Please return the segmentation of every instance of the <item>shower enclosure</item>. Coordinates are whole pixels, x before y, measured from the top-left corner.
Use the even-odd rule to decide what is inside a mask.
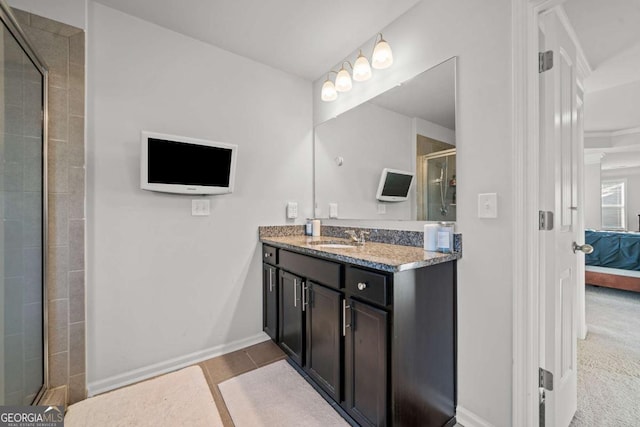
[[[421,156],[418,160],[418,220],[435,221],[456,221],[456,149],[449,149]]]
[[[46,388],[47,373],[45,268],[47,211],[46,174],[47,73],[44,63],[30,46],[7,5],[0,0],[0,18],[3,24],[0,36],[0,214],[2,219],[0,233],[0,405],[26,405],[36,403]]]

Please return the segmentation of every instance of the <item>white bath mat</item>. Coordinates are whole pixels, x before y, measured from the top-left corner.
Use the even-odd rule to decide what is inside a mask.
[[[236,427],[273,426],[285,427],[314,426],[322,427],[331,426],[345,426],[349,425],[286,361],[282,360],[225,381],[218,386],[223,396],[226,405]]]
[[[199,365],[188,368],[88,399],[70,406],[65,417],[65,427],[106,427],[123,426],[132,427],[159,426],[222,427],[223,425],[204,375]]]

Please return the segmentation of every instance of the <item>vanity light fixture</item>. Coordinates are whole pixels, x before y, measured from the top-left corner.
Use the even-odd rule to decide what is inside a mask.
[[[351,66],[351,65],[348,61],[344,61],[341,68],[338,72],[336,76],[335,83],[335,87],[338,92],[346,92],[352,89],[352,81],[348,71],[344,67],[345,62]]]
[[[393,62],[393,57],[391,49],[389,44],[383,38],[382,34],[380,33],[377,35],[381,38],[375,45],[372,57],[372,64],[373,68],[378,69],[385,69],[391,66]]]
[[[369,80],[372,76],[372,67],[376,69],[385,69],[390,67],[393,62],[393,55],[389,44],[383,37],[381,33],[377,33],[376,39],[370,63],[366,56],[363,55],[361,50],[353,65],[348,61],[343,62],[339,71],[330,71],[325,82],[323,83],[321,91],[321,99],[328,102],[336,100],[339,92],[346,92],[352,89],[352,78],[344,64],[348,64],[352,71],[354,81],[361,82]],[[329,77],[330,72],[336,74],[335,83]]]
[[[334,83],[330,79],[328,74],[327,79],[323,84],[321,92],[321,99],[324,101],[334,101],[337,97],[337,91]]]
[[[353,80],[360,82],[369,80],[372,75],[371,67],[367,58],[363,55],[361,49],[359,55],[354,64],[353,69]]]

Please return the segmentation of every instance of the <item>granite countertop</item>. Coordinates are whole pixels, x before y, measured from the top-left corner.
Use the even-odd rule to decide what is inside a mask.
[[[296,235],[298,236],[261,237],[259,241],[276,247],[323,258],[390,272],[396,272],[413,269],[456,260],[461,256],[457,253],[444,253],[425,251],[423,248],[382,243],[366,242],[365,246],[356,246],[349,248],[334,248],[320,247],[314,242],[337,243],[350,243],[349,240],[325,236],[315,237]]]

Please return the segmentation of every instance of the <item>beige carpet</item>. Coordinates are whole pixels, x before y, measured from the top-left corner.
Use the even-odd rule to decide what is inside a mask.
[[[640,425],[640,293],[586,286],[586,311],[588,330],[587,340],[578,340],[578,409],[570,426],[575,427],[620,427]]]
[[[314,426],[322,427],[327,426],[345,426],[349,425],[286,361],[282,360],[223,382],[218,386],[223,396],[226,405],[236,427],[273,426],[285,427]]]
[[[151,426],[155,427],[166,426],[214,427],[223,426],[205,377],[199,365],[188,368],[88,399],[72,405],[68,409],[64,422],[66,427],[78,427]]]

